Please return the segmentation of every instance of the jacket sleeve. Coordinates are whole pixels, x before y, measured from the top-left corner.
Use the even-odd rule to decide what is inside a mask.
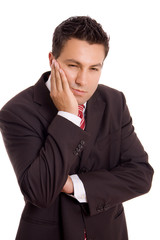
[[[127,106],[126,104],[124,95],[122,93],[123,104],[120,131],[120,137],[119,150],[115,148],[114,152],[115,151],[119,151],[119,159],[117,161],[117,165],[110,169],[111,170],[102,169],[85,173],[78,174],[84,185],[86,192],[89,209],[89,214],[92,216],[108,210],[110,208],[118,204],[146,193],[150,190],[152,179],[153,174],[153,170],[148,161],[148,156],[134,131],[134,128],[132,124],[132,120]],[[97,161],[101,161],[101,159],[97,159]]]
[[[67,179],[71,166],[78,160],[78,156],[85,146],[88,137],[86,132],[83,131],[68,120],[58,115],[53,119],[48,128],[45,140],[35,127],[37,123],[29,124],[27,120],[14,113],[14,110],[12,110],[5,108],[0,111],[0,127],[5,145],[7,151],[15,172],[22,192],[26,200],[39,207],[47,207],[51,205],[59,194]],[[81,144],[81,148],[77,152],[77,146]]]

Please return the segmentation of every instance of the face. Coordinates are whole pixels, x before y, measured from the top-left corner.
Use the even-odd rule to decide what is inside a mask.
[[[98,85],[99,80],[105,56],[104,46],[101,44],[90,44],[85,41],[73,38],[68,40],[64,46],[59,57],[56,59],[61,67],[64,71],[66,75],[68,82],[69,86],[75,97],[79,105],[84,103],[88,101],[95,91]],[[54,57],[51,52],[49,55],[50,65]]]

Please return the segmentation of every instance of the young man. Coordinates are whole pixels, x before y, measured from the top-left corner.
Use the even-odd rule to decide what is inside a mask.
[[[153,171],[147,160],[147,155],[143,148],[134,131],[131,118],[126,104],[124,95],[120,92],[103,85],[98,85],[103,63],[109,49],[109,38],[100,25],[94,20],[88,17],[72,17],[61,23],[54,31],[52,51],[49,55],[49,60],[51,72],[44,73],[36,84],[16,96],[3,107],[0,113],[0,126],[6,148],[13,166],[22,192],[25,200],[25,207],[21,219],[16,240],[61,240],[81,240],[85,239],[104,240],[128,240],[124,211],[121,203],[148,192],[151,186]]]

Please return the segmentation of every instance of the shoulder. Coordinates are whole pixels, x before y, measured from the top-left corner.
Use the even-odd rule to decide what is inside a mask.
[[[25,117],[25,113],[27,112],[34,111],[38,104],[35,103],[39,103],[36,101],[37,93],[38,92],[43,102],[43,99],[48,94],[47,89],[45,85],[45,77],[49,75],[49,72],[45,73],[44,73],[36,83],[36,84],[22,91],[12,98],[5,104],[1,110],[0,115],[1,115],[3,111],[9,111],[15,114],[19,114],[23,113]],[[44,97],[44,94],[42,93],[45,93],[47,92]],[[43,96],[43,98],[41,97]]]
[[[103,100],[103,101],[108,103],[106,104],[116,105],[121,106],[119,105],[124,106],[125,104],[125,98],[124,94],[120,91],[116,89],[112,88],[102,84],[99,84],[97,90],[97,92],[101,100]]]
[[[117,97],[121,95],[121,92],[118,90],[102,84],[99,84],[97,90],[100,94],[106,96],[106,95],[109,96],[117,96]]]
[[[13,111],[13,112],[18,113],[18,110],[21,109],[21,110],[25,108],[23,107],[30,105],[29,102],[30,104],[33,98],[33,89],[34,87],[32,86],[28,88],[19,93],[12,98],[5,104],[1,110],[2,113],[4,110]]]
[[[27,116],[32,116],[35,111],[35,110],[32,103],[33,93],[33,87],[30,87],[25,90],[24,90],[15,96],[4,105],[0,112],[0,127],[1,131],[5,130],[6,129],[10,129],[11,125],[13,128],[13,125],[18,127],[18,125],[20,129],[23,126],[32,128],[32,125],[28,119],[31,119]]]

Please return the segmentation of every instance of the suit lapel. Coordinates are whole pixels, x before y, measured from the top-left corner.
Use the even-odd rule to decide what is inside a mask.
[[[94,146],[94,142],[101,126],[104,112],[106,105],[106,103],[102,100],[98,90],[96,90],[96,91],[92,97],[88,102],[87,104],[86,115],[86,127],[85,131],[90,135],[90,141],[87,145],[86,149],[84,149],[83,154],[82,152],[81,166],[85,165],[85,163],[88,158],[91,151]]]
[[[48,79],[50,74],[50,72],[45,72],[47,73],[44,73],[36,84],[35,83],[34,90],[34,102],[38,104],[39,106],[39,113],[46,119],[49,124],[53,118],[57,113],[57,110],[51,99],[49,91],[45,84],[45,83]]]

